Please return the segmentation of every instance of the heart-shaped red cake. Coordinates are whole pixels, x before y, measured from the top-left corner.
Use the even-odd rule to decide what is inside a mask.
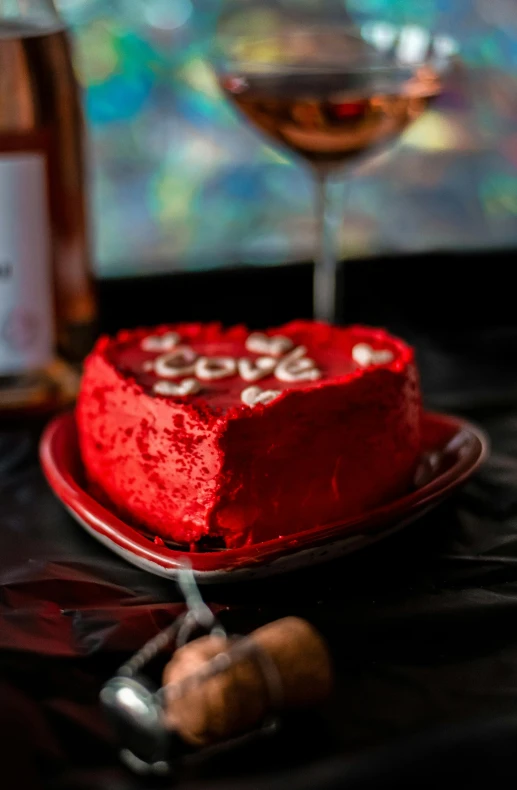
[[[77,411],[80,446],[89,484],[125,517],[164,538],[191,545],[207,537],[221,539],[227,547],[259,542],[359,515],[409,490],[420,451],[421,398],[412,348],[382,330],[363,327],[337,328],[321,323],[297,321],[263,333],[251,333],[242,326],[226,329],[217,324],[189,324],[121,332],[115,339],[102,338],[86,362]]]

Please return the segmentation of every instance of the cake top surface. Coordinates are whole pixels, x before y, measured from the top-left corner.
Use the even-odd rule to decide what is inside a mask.
[[[133,381],[147,395],[207,409],[214,414],[224,414],[235,407],[240,411],[257,408],[262,409],[289,391],[313,389],[365,375],[373,367],[402,371],[413,359],[412,348],[383,330],[359,326],[340,328],[317,322],[296,321],[275,329],[253,332],[241,325],[224,330],[220,324],[181,324],[122,331],[114,339],[102,338],[93,353],[101,353],[123,379]]]

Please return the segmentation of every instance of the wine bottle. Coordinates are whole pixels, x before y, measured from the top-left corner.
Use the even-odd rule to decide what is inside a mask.
[[[90,261],[83,152],[84,134],[79,89],[74,76],[69,36],[52,0],[0,0],[0,409],[22,409],[32,406],[43,406],[71,397],[74,387],[73,364],[81,361],[93,342],[96,319],[96,303]]]

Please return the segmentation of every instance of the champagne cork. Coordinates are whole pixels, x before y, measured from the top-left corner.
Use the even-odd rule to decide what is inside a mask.
[[[272,711],[281,708],[292,709],[312,706],[326,699],[330,693],[332,685],[332,670],[328,649],[319,633],[306,621],[292,616],[264,626],[241,640],[235,641],[219,636],[207,636],[194,641],[177,650],[165,669],[163,678],[165,722],[167,728],[178,733],[187,743],[197,746],[212,744],[251,730],[261,723]]]

